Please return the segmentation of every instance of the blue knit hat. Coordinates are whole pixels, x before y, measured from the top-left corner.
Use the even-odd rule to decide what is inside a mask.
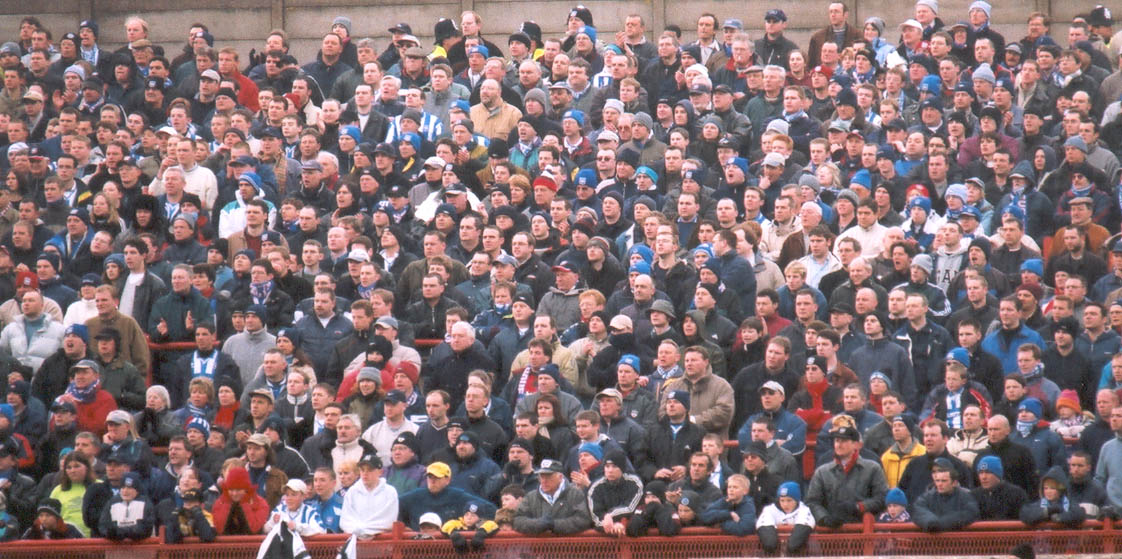
[[[1020,267],[1020,271],[1028,271],[1040,277],[1044,277],[1043,270],[1043,264],[1041,259],[1036,258],[1034,259],[1030,259],[1023,261]]]
[[[801,502],[801,490],[797,482],[788,481],[780,485],[777,495],[779,497],[788,497]]]
[[[201,432],[205,438],[209,438],[210,427],[209,422],[205,419],[201,417],[194,417],[186,424],[185,431],[195,429]]]
[[[652,261],[654,257],[653,251],[645,245],[637,244],[631,247],[628,251],[628,260],[630,260],[631,256],[637,253],[648,263]]]
[[[999,478],[1003,478],[1003,466],[999,457],[992,455],[979,458],[976,468],[978,473],[985,472],[991,473]]]
[[[638,372],[641,370],[640,365],[640,359],[636,355],[632,354],[625,354],[618,360],[618,365],[626,365],[630,367],[635,371]]]
[[[908,502],[906,494],[900,488],[893,488],[886,494],[885,501],[886,505],[890,505],[894,504],[903,506],[907,506]]]
[[[578,450],[578,455],[581,453],[589,453],[599,461],[603,459],[603,449],[599,444],[592,442],[586,442],[581,444]]]
[[[1040,400],[1034,397],[1028,397],[1023,400],[1018,407],[1018,411],[1027,410],[1034,414],[1037,419],[1043,418],[1042,409],[1042,404]]]

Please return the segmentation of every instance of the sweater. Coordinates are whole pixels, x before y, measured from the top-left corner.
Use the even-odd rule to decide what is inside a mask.
[[[372,490],[368,488],[360,481],[352,485],[345,494],[340,519],[340,529],[345,533],[355,534],[361,538],[367,538],[389,530],[398,516],[398,496],[396,490],[382,479]]]
[[[238,366],[243,385],[249,384],[253,379],[258,369],[262,364],[265,351],[275,346],[276,337],[263,329],[257,332],[245,331],[234,335],[227,339],[223,345],[222,352],[230,356]]]

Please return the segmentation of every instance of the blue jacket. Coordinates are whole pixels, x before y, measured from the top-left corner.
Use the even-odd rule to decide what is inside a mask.
[[[753,266],[733,250],[729,250],[725,255],[718,257],[721,265],[720,280],[729,288],[736,292],[739,298],[743,316],[754,316],[755,312],[756,286],[756,280]]]
[[[500,467],[492,460],[484,455],[484,451],[480,448],[472,458],[465,462],[457,460],[450,463],[452,474],[451,487],[459,488],[467,492],[475,494],[482,494],[487,480],[492,476],[501,472]]]
[[[1026,343],[1033,343],[1043,350],[1047,347],[1041,336],[1034,330],[1022,324],[1007,344],[1001,327],[985,337],[981,345],[982,349],[998,358],[1002,365],[1005,375],[1018,371],[1016,360],[1017,348]]]
[[[751,425],[754,420],[761,417],[767,417],[776,425],[775,441],[794,456],[799,456],[805,451],[807,426],[805,421],[797,415],[786,409],[781,409],[775,412],[762,411],[752,416],[741,427],[737,437],[740,448],[745,449],[751,441]]]
[[[1066,451],[1063,441],[1057,433],[1042,423],[1034,427],[1027,436],[1022,436],[1020,432],[1014,427],[1009,436],[1010,441],[1028,448],[1034,459],[1036,474],[1040,477],[1051,468],[1055,466],[1066,467]]]
[[[337,493],[333,493],[331,497],[323,501],[317,497],[309,501],[310,505],[315,508],[319,515],[321,524],[328,533],[340,533],[340,528],[339,523],[343,505],[343,497]]]
[[[719,525],[724,533],[736,536],[747,536],[754,533],[757,516],[755,507],[752,497],[745,495],[739,504],[733,506],[725,498],[710,503],[699,515],[700,523],[707,525]],[[734,521],[731,516],[734,511],[739,517],[739,521]]]
[[[480,508],[479,517],[484,518],[492,518],[496,510],[494,505],[479,497],[456,487],[449,486],[434,496],[427,487],[421,487],[406,493],[399,498],[399,520],[407,524],[414,530],[418,529],[420,516],[428,512],[435,512],[443,519],[460,518],[467,504],[473,502],[478,504]]]
[[[318,376],[326,372],[335,343],[353,332],[353,325],[350,320],[339,314],[335,314],[328,322],[327,327],[323,326],[319,318],[314,313],[301,319],[294,327],[303,335],[302,348],[311,360]]]

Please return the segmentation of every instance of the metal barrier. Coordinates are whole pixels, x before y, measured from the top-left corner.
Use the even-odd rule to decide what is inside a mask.
[[[1013,521],[976,523],[964,531],[935,534],[920,533],[914,524],[875,524],[869,514],[863,523],[845,525],[836,530],[818,529],[809,542],[807,554],[824,556],[885,555],[1003,555],[1016,544],[1030,542],[1038,553],[1065,554],[1113,554],[1120,535],[1111,522],[1090,521],[1082,530],[1066,530],[1054,525],[1028,530],[1022,523]],[[552,559],[631,559],[638,557],[681,559],[759,556],[763,553],[756,537],[736,537],[724,535],[712,528],[687,528],[676,537],[614,538],[592,531],[566,537],[526,537],[511,531],[503,531],[488,539],[484,553],[472,553],[473,557],[548,557]],[[238,559],[255,557],[262,540],[262,536],[229,536],[207,545],[189,537],[182,545],[165,545],[156,537],[136,543],[117,544],[103,539],[68,540],[64,545],[67,559]],[[447,540],[414,540],[414,535],[397,522],[392,532],[358,544],[358,559],[460,559]],[[18,559],[58,555],[60,544],[48,541],[16,541],[3,544],[4,559]],[[325,535],[304,539],[306,548],[314,559],[333,559],[347,539],[346,535]]]

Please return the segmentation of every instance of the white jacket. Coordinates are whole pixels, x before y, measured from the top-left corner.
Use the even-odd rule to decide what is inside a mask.
[[[398,492],[383,479],[379,479],[378,485],[372,490],[368,490],[361,480],[352,485],[345,494],[340,521],[340,529],[345,533],[357,535],[361,538],[370,537],[390,530],[399,513]]]
[[[814,528],[816,524],[813,514],[808,506],[803,502],[799,502],[798,506],[792,513],[786,513],[775,504],[767,505],[758,516],[756,526],[758,528],[764,527],[793,526],[797,524],[807,526]]]
[[[50,315],[46,314],[43,326],[30,341],[27,337],[24,322],[24,315],[19,315],[0,332],[0,348],[6,350],[24,365],[30,367],[36,372],[43,361],[59,349],[64,333],[64,327]]]
[[[89,319],[98,315],[93,298],[89,300],[79,298],[67,308],[63,323],[64,328],[74,324],[84,324]]]

